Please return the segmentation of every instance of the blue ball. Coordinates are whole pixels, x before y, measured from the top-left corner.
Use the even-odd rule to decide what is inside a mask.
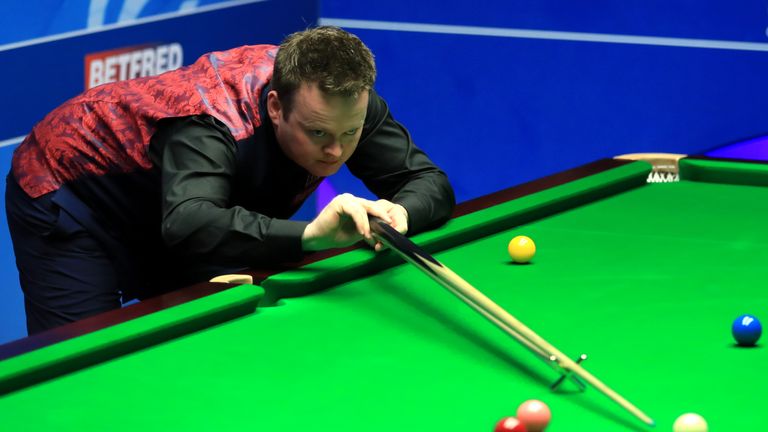
[[[740,346],[754,346],[760,337],[762,332],[762,328],[758,319],[751,315],[741,315],[733,322],[732,329],[732,334],[734,338]]]

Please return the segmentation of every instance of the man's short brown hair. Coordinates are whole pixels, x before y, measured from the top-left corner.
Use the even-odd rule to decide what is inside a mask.
[[[373,55],[366,45],[356,36],[337,27],[327,26],[320,26],[291,34],[284,39],[276,56],[272,81],[272,89],[276,91],[286,117],[292,108],[294,94],[303,83],[315,83],[324,94],[348,97],[355,97],[364,91],[371,91],[375,80],[376,70]]]

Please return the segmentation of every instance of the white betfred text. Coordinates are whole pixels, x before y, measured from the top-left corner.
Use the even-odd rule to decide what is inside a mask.
[[[171,43],[111,54],[102,57],[90,56],[86,59],[87,81],[87,87],[92,88],[106,83],[142,77],[157,75],[181,67],[183,63],[183,49],[179,43]]]

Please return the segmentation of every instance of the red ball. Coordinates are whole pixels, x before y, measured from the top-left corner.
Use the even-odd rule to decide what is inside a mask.
[[[551,413],[549,407],[544,403],[538,400],[528,400],[520,405],[517,410],[517,417],[525,426],[528,432],[539,432],[544,431],[551,419]]]
[[[527,432],[524,424],[514,417],[505,417],[500,420],[496,425],[494,432]]]

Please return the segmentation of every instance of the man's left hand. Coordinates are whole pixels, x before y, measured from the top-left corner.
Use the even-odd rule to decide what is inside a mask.
[[[406,234],[408,230],[408,214],[406,209],[402,205],[396,204],[384,199],[380,199],[374,203],[379,209],[383,209],[389,216],[391,220],[390,225],[400,233],[402,234]],[[373,246],[375,251],[377,252],[381,251],[385,247],[382,243],[377,241]]]

